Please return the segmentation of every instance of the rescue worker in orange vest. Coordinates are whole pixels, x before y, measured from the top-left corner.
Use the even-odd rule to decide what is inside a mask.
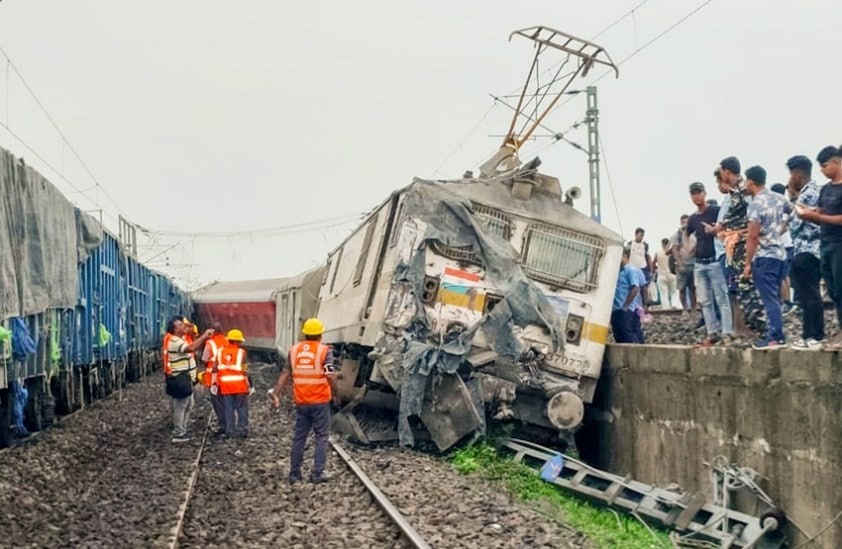
[[[247,366],[245,361],[246,351],[240,346],[245,340],[241,331],[237,329],[231,329],[227,335],[228,343],[218,350],[216,358],[216,386],[211,385],[211,392],[217,391],[222,398],[225,422],[225,434],[229,437],[237,436],[243,438],[247,437],[248,429],[248,399],[250,387],[246,372]]]
[[[291,376],[293,385],[293,398],[296,409],[296,420],[292,445],[289,478],[290,485],[302,481],[301,470],[305,444],[311,429],[315,432],[315,448],[314,463],[309,482],[316,483],[328,482],[329,478],[325,473],[330,416],[330,408],[334,393],[334,360],[332,349],[327,345],[320,342],[325,328],[322,322],[316,318],[310,318],[304,322],[302,329],[304,340],[294,345],[289,351],[287,364],[284,368],[274,388],[270,391],[274,408],[279,406],[283,388]]]
[[[162,351],[167,393],[172,399],[173,443],[189,442],[190,438],[187,432],[189,418],[193,405],[192,387],[197,375],[195,368],[191,366],[190,354],[201,348],[207,338],[212,335],[212,331],[208,330],[189,345],[184,339],[186,328],[182,317],[173,317],[167,325],[167,332],[163,339]]]
[[[202,360],[205,364],[205,369],[201,380],[203,384],[209,391],[210,402],[218,420],[218,428],[214,435],[219,436],[225,433],[225,418],[224,407],[221,395],[218,392],[216,358],[219,350],[228,344],[228,341],[220,323],[217,321],[212,324],[213,335],[209,338],[205,344],[202,356]]]
[[[197,325],[192,323],[187,317],[183,317],[184,329],[183,339],[188,345],[192,344],[194,340],[199,334]],[[197,371],[197,364],[194,351],[190,353],[190,362],[192,370]]]

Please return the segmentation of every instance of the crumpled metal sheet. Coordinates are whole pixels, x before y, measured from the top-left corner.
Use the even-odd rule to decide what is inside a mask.
[[[103,234],[101,226],[89,216],[79,211],[46,178],[4,149],[0,149],[0,318],[31,315],[43,312],[49,308],[72,308],[76,306],[78,285],[78,263],[86,258],[89,252],[102,242]]]
[[[559,320],[556,312],[541,290],[528,278],[520,266],[519,255],[509,242],[487,231],[471,214],[472,206],[469,199],[453,191],[453,187],[439,182],[417,180],[409,187],[404,209],[404,217],[415,221],[415,229],[422,232],[414,237],[415,249],[407,261],[402,257],[393,277],[385,329],[392,331],[390,344],[383,336],[376,346],[375,356],[387,358],[377,361],[386,379],[400,380],[400,386],[394,388],[400,395],[398,434],[401,444],[412,446],[414,441],[409,422],[411,415],[420,416],[428,379],[432,373],[455,373],[471,348],[471,342],[480,329],[496,354],[515,362],[526,351],[514,334],[518,327],[533,324],[543,327],[550,335],[554,352],[563,348],[563,335],[556,330]],[[439,335],[432,332],[431,323],[420,300],[425,276],[425,251],[427,244],[434,241],[450,247],[471,246],[482,261],[489,281],[503,294],[503,299],[475,325],[440,342]],[[394,345],[395,333],[402,333],[406,344]],[[388,355],[401,354],[400,359]]]

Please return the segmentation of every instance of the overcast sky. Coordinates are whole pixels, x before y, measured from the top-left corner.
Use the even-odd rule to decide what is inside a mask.
[[[212,240],[160,234],[140,252],[150,263],[192,285],[213,280],[288,276],[318,264],[353,226],[341,217],[367,211],[414,177],[451,178],[476,167],[496,150],[509,122],[509,110],[493,103],[488,94],[507,94],[521,85],[533,56],[530,42],[506,37],[514,29],[544,24],[589,39],[639,4],[641,0],[496,1],[319,1],[315,2],[152,0],[142,2],[5,0],[0,3],[0,43],[126,218],[159,233],[246,231],[320,221],[317,229],[269,237],[259,234]],[[642,225],[651,244],[675,230],[680,215],[691,210],[688,183],[702,180],[716,199],[711,173],[722,157],[737,154],[745,167],[759,163],[769,170],[770,183],[786,180],[785,159],[794,154],[814,155],[826,144],[840,145],[840,9],[831,1],[715,0],[622,65],[619,78],[599,81],[600,127],[606,163],[602,170],[604,223],[628,238]],[[84,193],[76,192],[0,127],[0,144],[38,168],[83,209],[103,209],[109,227],[119,210],[90,179],[0,55],[0,119]],[[704,0],[648,0],[597,40],[618,63],[697,7]],[[578,207],[587,213],[587,157],[567,144],[538,139],[522,150],[525,161],[539,148],[544,171],[586,191]],[[557,132],[584,118],[585,97],[578,95],[545,122]],[[572,141],[586,145],[585,128],[567,134]],[[571,86],[582,89],[601,70]]]

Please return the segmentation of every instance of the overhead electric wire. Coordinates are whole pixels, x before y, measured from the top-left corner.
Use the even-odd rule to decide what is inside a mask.
[[[616,64],[618,68],[642,51],[692,17],[714,0],[706,0],[665,29],[636,49]],[[580,91],[579,90],[569,92],[571,97],[561,102],[552,109],[548,115],[556,111],[571,101]],[[645,0],[633,8],[622,17],[596,36],[612,27],[618,23],[648,1],[649,0]],[[591,86],[613,72],[613,69],[609,69],[588,83],[587,86]],[[566,139],[557,139],[553,141],[532,154],[534,155],[561,140],[568,142],[578,149],[580,147]],[[562,132],[562,135],[567,132]]]
[[[706,0],[688,13],[676,21],[664,30],[640,46],[616,64],[618,68],[642,51],[686,21],[693,17],[697,13],[714,0]],[[606,71],[588,83],[588,86],[594,85],[608,75],[614,72],[612,69]],[[574,97],[571,97],[561,102],[553,108],[551,112],[554,112],[571,101]]]
[[[148,235],[190,238],[226,239],[236,237],[287,234],[309,230],[323,229],[337,226],[361,219],[367,212],[361,212],[352,214],[286,225],[259,229],[211,232],[192,232],[152,229],[137,225],[138,229]]]
[[[90,168],[66,136],[42,102],[34,90],[29,84],[3,47],[0,44],[0,53],[6,58],[7,64],[7,95],[6,99],[7,105],[7,125],[8,123],[8,69],[10,66],[58,134],[61,138],[63,142],[70,150],[90,177],[97,184],[97,189],[102,191],[105,196],[112,204],[116,209],[119,214],[124,215],[120,207],[100,181],[93,173]],[[3,126],[11,133],[8,125]],[[74,186],[78,192],[82,191]],[[22,142],[16,135],[15,138]],[[56,169],[51,167],[57,173]],[[32,150],[28,145],[28,149]]]
[[[93,205],[99,208],[99,204],[95,201],[51,164],[21,137],[4,122],[0,122],[0,126],[4,129],[42,163],[59,177],[63,181],[83,196]],[[118,218],[107,212],[102,212],[115,220]]]
[[[601,136],[599,138],[599,144],[601,152],[601,159],[605,168],[609,189],[617,218],[619,231],[619,234],[625,234],[622,227],[622,222],[614,188],[607,161],[607,155],[605,152],[605,148]]]
[[[439,173],[446,163],[461,150],[464,145],[476,131],[489,115],[496,106],[496,102],[492,104],[485,113],[473,127],[469,131],[455,149],[454,149],[440,162],[438,166],[431,174],[434,176]]]

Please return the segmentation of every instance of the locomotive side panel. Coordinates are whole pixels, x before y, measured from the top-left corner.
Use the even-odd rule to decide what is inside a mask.
[[[325,279],[320,291],[319,316],[326,326],[324,340],[329,343],[355,344],[370,346],[376,341],[383,317],[383,307],[393,271],[394,247],[389,247],[399,197],[397,193],[379,206],[328,258]]]

